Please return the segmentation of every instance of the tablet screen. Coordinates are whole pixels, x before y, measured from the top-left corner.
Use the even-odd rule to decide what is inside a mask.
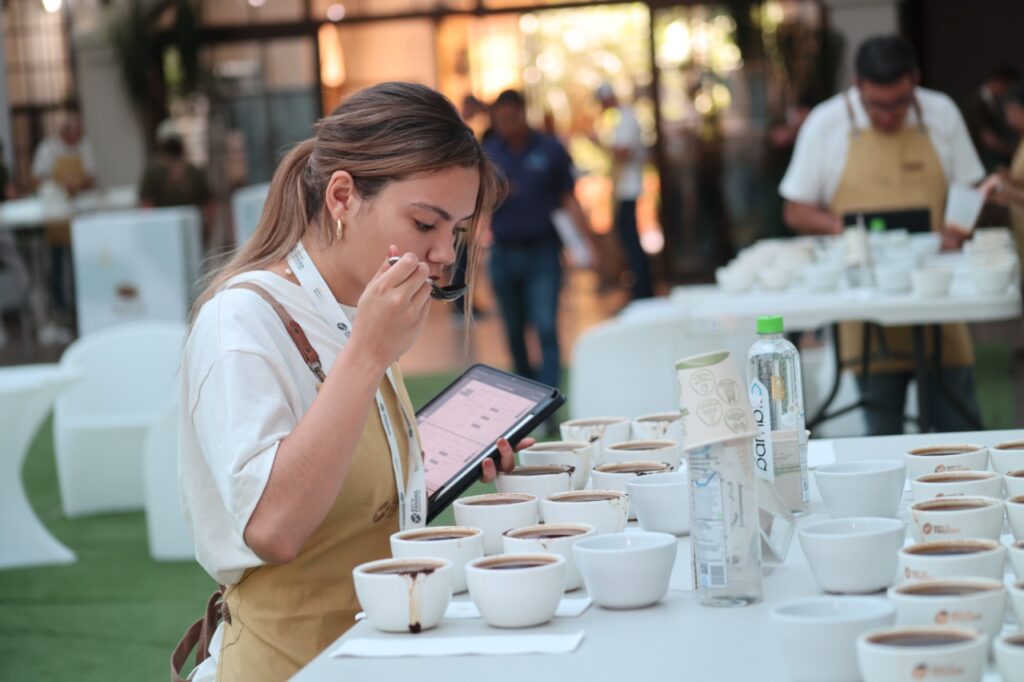
[[[477,366],[471,369],[416,415],[425,462],[427,495],[432,495],[487,450],[501,437],[506,435],[540,404],[550,397],[550,389],[523,381],[514,376]]]

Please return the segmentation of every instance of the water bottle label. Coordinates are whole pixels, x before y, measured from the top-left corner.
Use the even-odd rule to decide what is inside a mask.
[[[703,466],[698,462],[692,462],[691,466],[697,467],[696,476],[692,477],[694,517],[692,525],[695,565],[694,578],[697,588],[715,588],[727,586],[727,551],[725,518],[722,499],[722,488],[720,475],[709,466]]]
[[[762,382],[755,378],[750,384],[748,392],[754,419],[758,432],[754,439],[753,451],[755,464],[755,470],[762,479],[769,481],[774,481],[775,471],[771,433],[772,428],[770,413],[770,407],[771,397],[767,388]]]

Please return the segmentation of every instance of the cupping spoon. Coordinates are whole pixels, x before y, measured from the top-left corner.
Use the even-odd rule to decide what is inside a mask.
[[[464,296],[468,290],[468,286],[464,285],[460,286],[453,285],[439,286],[431,279],[427,279],[431,289],[430,295],[433,299],[449,302],[456,300]],[[394,265],[399,260],[399,256],[393,256],[386,259],[389,264]]]

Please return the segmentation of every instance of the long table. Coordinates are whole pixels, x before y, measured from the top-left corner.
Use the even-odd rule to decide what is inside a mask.
[[[579,618],[558,619],[533,631],[559,633],[583,630],[585,635],[579,647],[571,654],[410,658],[334,658],[329,655],[339,642],[352,637],[409,637],[413,635],[387,635],[376,631],[362,621],[292,678],[301,682],[382,679],[478,679],[493,682],[560,679],[651,680],[655,679],[788,681],[790,677],[772,631],[770,611],[787,599],[821,594],[800,549],[796,535],[785,562],[764,577],[765,601],[748,607],[719,609],[700,606],[693,591],[672,589],[664,601],[647,609],[614,611],[592,606]],[[986,445],[1024,437],[1023,430],[840,439],[832,442],[837,460],[898,459],[911,447],[949,442],[975,442]],[[439,627],[416,636],[425,638],[498,633],[478,620],[445,620]],[[827,517],[813,484],[811,513],[798,520],[798,527]],[[675,570],[688,572],[689,540],[681,540]],[[1000,679],[991,671],[985,678],[986,682]]]

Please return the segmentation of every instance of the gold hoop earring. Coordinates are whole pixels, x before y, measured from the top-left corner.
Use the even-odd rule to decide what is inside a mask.
[[[341,240],[343,236],[344,225],[341,219],[337,218],[336,224],[336,228],[335,232],[337,240]]]

